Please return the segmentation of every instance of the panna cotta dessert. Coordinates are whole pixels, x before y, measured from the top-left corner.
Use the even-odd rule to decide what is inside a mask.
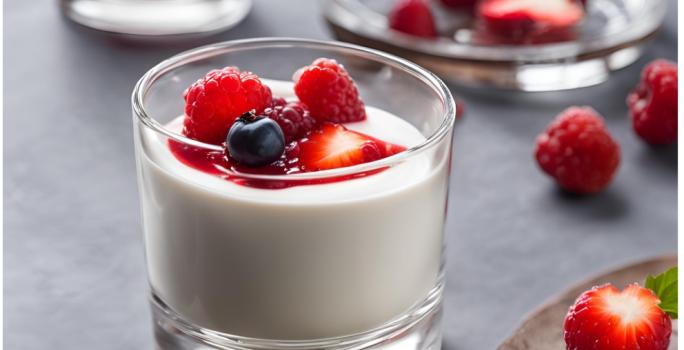
[[[138,129],[138,162],[148,276],[154,298],[171,317],[199,329],[251,339],[299,341],[350,336],[393,325],[398,330],[421,321],[417,316],[436,315],[441,293],[443,237],[449,169],[450,149],[441,147],[409,157],[412,150],[426,143],[427,137],[415,125],[383,109],[364,103],[352,78],[342,65],[331,59],[321,58],[295,72],[292,81],[269,79],[231,66],[211,71],[184,91],[185,110],[161,125],[164,132],[144,127]]]

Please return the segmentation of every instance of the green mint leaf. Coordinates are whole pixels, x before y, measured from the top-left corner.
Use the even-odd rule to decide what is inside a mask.
[[[645,282],[645,287],[652,290],[661,301],[659,307],[673,319],[677,319],[678,315],[678,267],[674,267],[657,276],[648,276]]]

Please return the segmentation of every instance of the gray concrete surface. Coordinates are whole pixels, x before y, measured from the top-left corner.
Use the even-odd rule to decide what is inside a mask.
[[[60,16],[57,1],[43,0],[28,1],[5,0],[4,71],[4,220],[4,332],[5,349],[151,349],[153,345],[146,296],[146,286],[134,167],[129,96],[136,80],[151,66],[170,55],[201,44],[237,38],[267,36],[331,38],[320,17],[317,1],[307,6],[292,6],[289,1],[256,0],[254,9],[242,24],[225,34],[177,43],[145,44],[117,40],[68,22]],[[663,29],[640,62],[615,74],[609,82],[590,88],[561,92],[532,94],[452,87],[454,94],[466,104],[467,113],[456,131],[448,230],[448,283],[445,300],[445,350],[492,349],[510,332],[527,312],[573,283],[595,273],[633,261],[676,251],[676,197],[677,179],[676,148],[651,149],[635,137],[626,118],[625,94],[636,83],[642,64],[656,57],[676,58],[676,0],[670,0],[672,10]],[[610,129],[622,146],[622,163],[612,187],[596,197],[579,198],[562,194],[537,168],[531,157],[535,137],[556,113],[571,104],[592,105],[607,118]]]

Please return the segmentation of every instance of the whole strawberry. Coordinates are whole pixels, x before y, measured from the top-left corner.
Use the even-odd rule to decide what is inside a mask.
[[[229,129],[237,118],[251,110],[255,110],[258,114],[271,104],[272,96],[270,88],[261,82],[258,76],[250,72],[241,72],[235,67],[226,67],[220,70],[212,70],[202,78],[190,86],[184,93],[185,103],[185,115],[183,132],[185,136],[203,142],[215,144],[221,144],[226,138]]]
[[[389,16],[389,25],[392,29],[415,36],[427,38],[433,38],[437,36],[437,32],[434,19],[429,5],[426,0],[399,0],[396,3]]]
[[[674,268],[656,277],[649,277],[644,288],[635,283],[628,286],[621,291],[609,284],[595,287],[581,294],[569,309],[564,322],[564,338],[567,350],[667,350],[672,332],[671,317],[677,319],[677,268]]]
[[[358,90],[355,84],[344,67],[333,59],[323,58],[318,58],[310,65],[302,68],[296,72],[294,78],[295,82],[294,90],[299,100],[307,106],[312,117],[320,122],[327,121],[337,123],[344,123],[365,120],[366,116],[364,104],[360,98]]]
[[[678,70],[676,64],[665,60],[655,60],[647,65],[642,72],[640,84],[627,96],[627,102],[633,127],[635,131],[642,139],[651,144],[658,145],[668,145],[677,141],[677,116],[678,104],[677,100],[678,86]]]
[[[598,192],[608,185],[612,179],[619,164],[620,158],[620,150],[619,146],[609,133],[605,126],[602,118],[591,107],[570,107],[564,111],[551,123],[546,131],[538,136],[535,154],[536,159],[540,167],[548,174],[555,179],[559,186],[570,192],[585,194]]]

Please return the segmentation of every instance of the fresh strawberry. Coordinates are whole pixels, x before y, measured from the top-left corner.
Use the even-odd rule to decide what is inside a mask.
[[[184,93],[185,104],[185,115],[183,133],[190,138],[207,143],[220,144],[225,140],[229,129],[237,118],[243,114],[253,109],[258,113],[271,104],[272,96],[270,88],[262,83],[258,76],[250,72],[240,72],[236,67],[226,67],[220,70],[212,70],[202,78],[190,86]]]
[[[582,5],[575,0],[484,0],[478,7],[478,16],[486,29],[490,32],[503,36],[516,39],[521,39],[527,36],[544,35],[549,35],[554,32],[563,32],[580,22],[584,14]]]
[[[584,292],[570,309],[565,319],[564,326],[564,337],[567,350],[666,350],[669,344],[672,327],[670,317],[657,305],[661,302],[652,291],[635,284],[629,285],[622,292],[610,284],[606,284]]]
[[[434,19],[429,6],[426,0],[399,0],[395,5],[389,16],[389,25],[392,29],[415,36],[429,38],[433,38],[437,36],[437,32]]]
[[[304,67],[297,71],[294,76],[295,83],[294,90],[300,101],[306,105],[309,109],[311,116],[320,122],[327,121],[337,123],[360,121],[366,119],[366,114],[364,104],[359,95],[358,89],[344,67],[333,59],[323,58],[318,58],[309,66]]]
[[[595,287],[581,294],[569,309],[564,322],[564,338],[567,350],[667,350],[672,332],[671,318],[677,319],[677,281],[678,269],[675,267],[656,277],[648,276],[644,289],[636,283],[628,286],[622,291],[609,284]]]
[[[405,150],[404,147],[383,142],[358,132],[352,131],[339,124],[325,123],[320,128],[313,131],[308,138],[300,142],[299,161],[305,171],[315,171],[345,167],[373,161],[386,157]]]
[[[406,150],[406,147],[399,145],[391,143],[379,141],[380,140],[376,140],[376,142],[380,147],[381,152],[382,154],[382,158],[391,156],[392,155],[402,152]]]

